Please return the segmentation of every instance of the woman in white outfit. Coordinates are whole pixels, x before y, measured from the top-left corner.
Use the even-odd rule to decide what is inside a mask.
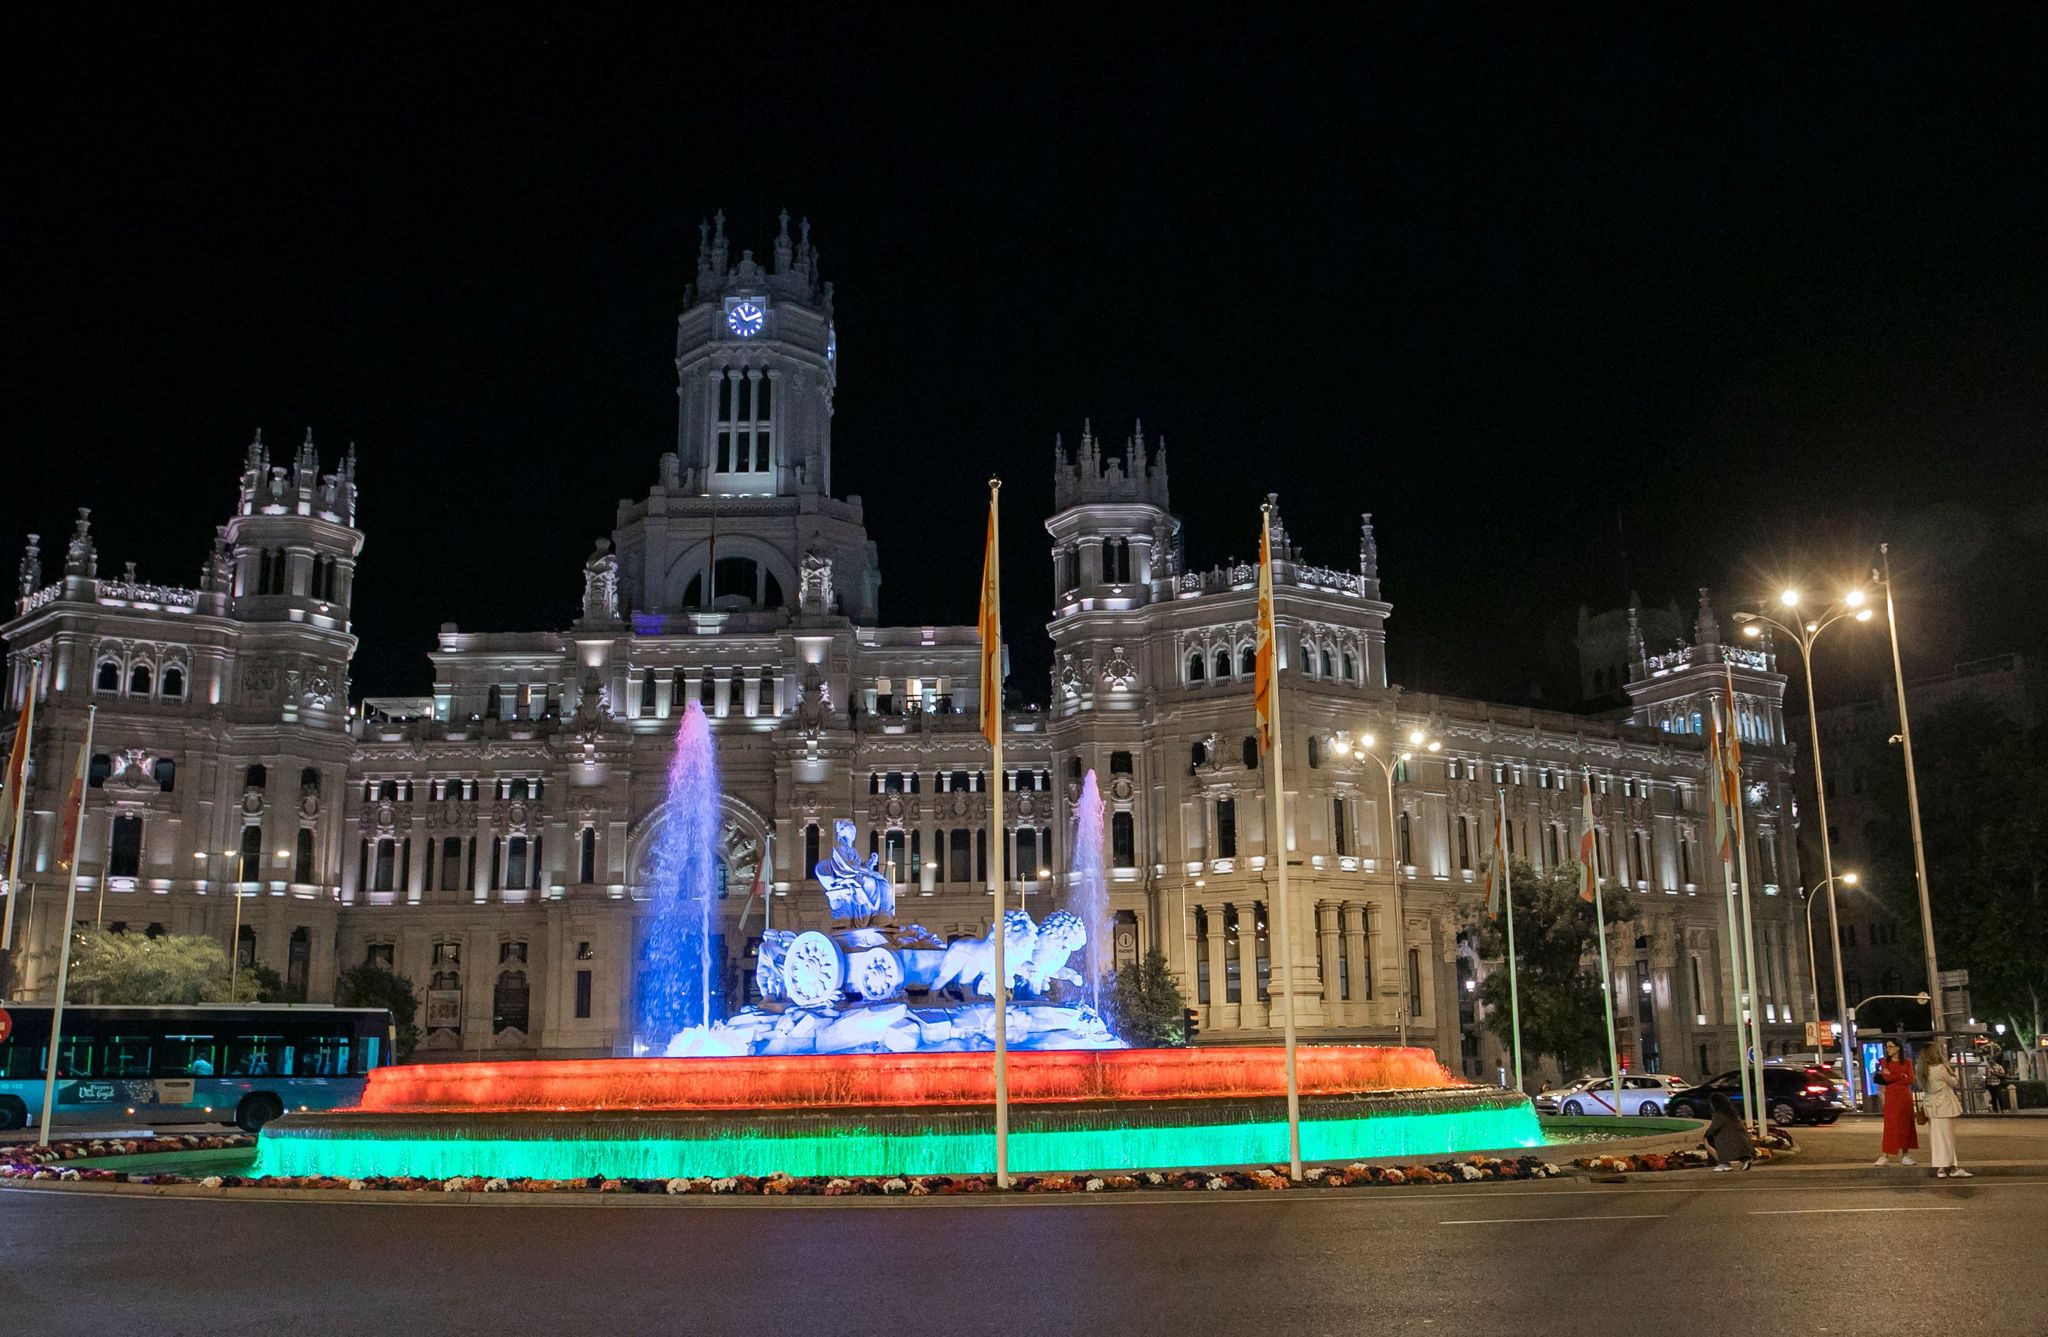
[[[1947,1061],[1944,1042],[1936,1038],[1922,1048],[1918,1057],[1918,1075],[1921,1092],[1920,1110],[1927,1119],[1932,1164],[1936,1178],[1968,1178],[1972,1174],[1957,1165],[1954,1129],[1962,1110],[1955,1073]]]

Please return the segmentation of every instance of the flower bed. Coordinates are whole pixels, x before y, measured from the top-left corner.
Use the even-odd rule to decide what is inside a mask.
[[[1573,1162],[1577,1167],[1593,1171],[1615,1173],[1654,1172],[1708,1167],[1717,1163],[1713,1154],[1701,1146],[1670,1153],[1608,1154],[1582,1158]],[[1773,1128],[1755,1143],[1756,1161],[1766,1161],[1796,1154],[1798,1148],[1788,1132]]]
[[[839,1177],[745,1176],[714,1178],[632,1179],[385,1178],[196,1176],[167,1172],[136,1173],[105,1168],[64,1165],[67,1161],[184,1151],[228,1150],[255,1145],[253,1136],[229,1135],[77,1140],[40,1147],[0,1147],[0,1179],[53,1180],[200,1186],[210,1188],[272,1188],[394,1192],[569,1193],[791,1197],[920,1196],[998,1193],[992,1175]],[[1505,1159],[1475,1156],[1406,1166],[1353,1165],[1308,1167],[1301,1187],[1330,1188],[1548,1179],[1565,1173],[1557,1166],[1533,1156]],[[1010,1193],[1051,1194],[1156,1191],[1278,1191],[1294,1187],[1281,1167],[1263,1167],[1247,1170],[1206,1170],[1097,1175],[1075,1174],[1030,1175],[1013,1177]]]

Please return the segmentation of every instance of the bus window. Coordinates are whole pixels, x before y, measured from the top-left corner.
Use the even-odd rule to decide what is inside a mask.
[[[375,1036],[364,1037],[364,1044],[358,1052],[363,1061],[361,1066],[356,1070],[357,1075],[363,1075],[380,1065],[381,1037]]]
[[[350,1042],[347,1037],[309,1036],[301,1040],[298,1046],[299,1071],[303,1076],[343,1076],[349,1073]]]
[[[158,1053],[158,1075],[172,1077],[210,1077],[217,1073],[216,1045],[212,1036],[175,1034],[165,1036]]]
[[[89,1037],[75,1037],[66,1035],[63,1039],[59,1054],[58,1073],[60,1077],[88,1078],[106,1075],[97,1061],[94,1043]],[[40,1057],[46,1062],[47,1056],[47,1045]]]
[[[288,1062],[280,1063],[280,1056],[289,1056],[281,1035],[251,1035],[236,1036],[229,1045],[230,1062],[229,1072],[234,1075],[268,1076],[290,1071]]]
[[[105,1047],[105,1063],[103,1076],[147,1076],[152,1074],[152,1050],[151,1037],[140,1035],[117,1035],[108,1037]]]

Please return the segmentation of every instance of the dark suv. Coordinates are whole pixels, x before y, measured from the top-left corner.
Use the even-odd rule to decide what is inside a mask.
[[[1826,1068],[1767,1066],[1763,1068],[1765,1109],[1771,1122],[1782,1125],[1797,1123],[1832,1124],[1849,1108],[1844,1091]],[[1668,1105],[1669,1115],[1705,1119],[1711,1117],[1710,1098],[1716,1091],[1725,1094],[1740,1114],[1743,1104],[1741,1072],[1731,1071],[1672,1095]]]

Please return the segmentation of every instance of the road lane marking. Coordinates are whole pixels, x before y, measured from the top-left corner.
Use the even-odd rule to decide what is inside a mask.
[[[1614,1214],[1610,1215],[1582,1215],[1547,1217],[1527,1217],[1445,1220],[1436,1223],[1440,1225],[1460,1225],[1495,1224],[1624,1220],[1664,1219],[1668,1214]]]
[[[1960,1211],[1965,1209],[1958,1205],[1929,1205],[1920,1206],[1835,1207],[1802,1209],[1753,1209],[1747,1214],[1756,1215],[1827,1214],[1927,1211]]]

